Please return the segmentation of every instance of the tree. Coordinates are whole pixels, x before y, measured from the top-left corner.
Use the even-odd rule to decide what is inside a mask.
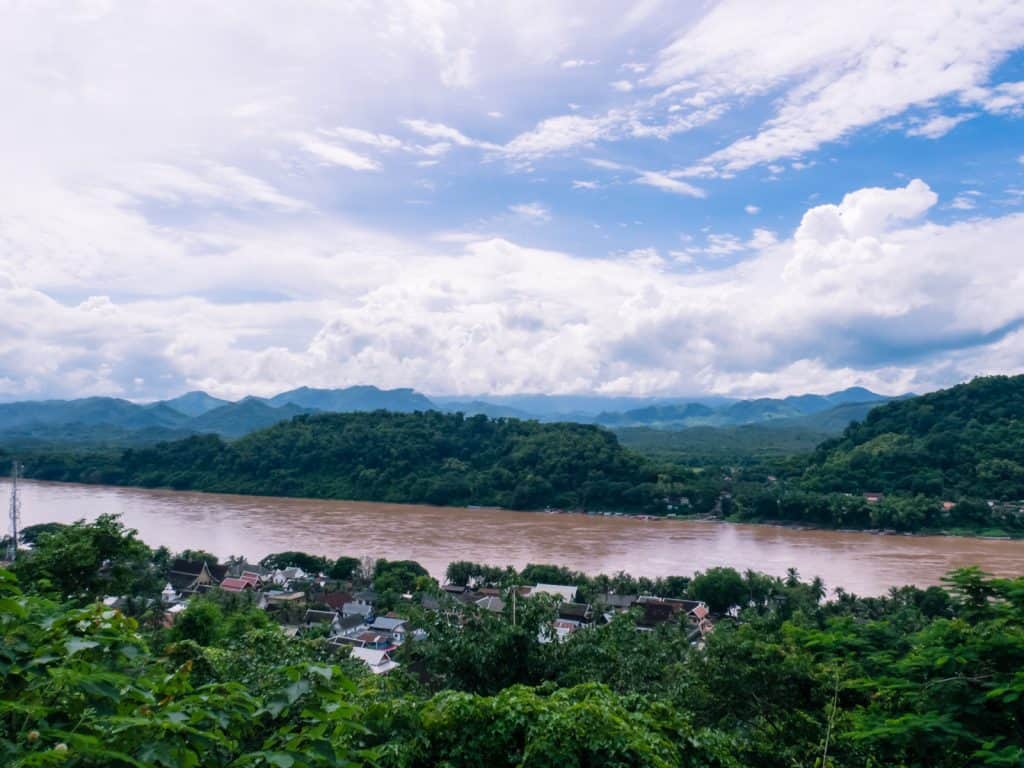
[[[330,578],[340,580],[352,580],[356,575],[360,565],[360,559],[353,557],[342,556],[337,558],[327,571],[327,574]]]
[[[711,611],[718,614],[726,614],[732,607],[743,605],[748,597],[748,590],[741,575],[733,568],[716,567],[695,575],[689,586],[689,593],[692,598],[706,603]]]
[[[287,551],[279,553],[269,554],[260,561],[261,565],[267,568],[280,569],[291,567],[297,567],[308,573],[314,574],[327,571],[330,566],[329,562],[326,558],[297,551]]]
[[[90,600],[107,595],[135,595],[156,594],[160,588],[160,576],[151,565],[149,548],[137,538],[135,530],[124,528],[117,516],[104,514],[91,523],[81,521],[39,535],[35,547],[17,560],[15,568],[20,580],[41,590],[54,589],[61,595],[77,599]]]

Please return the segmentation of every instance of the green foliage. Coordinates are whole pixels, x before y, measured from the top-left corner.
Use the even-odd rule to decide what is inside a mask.
[[[382,412],[303,415],[227,444],[217,436],[203,435],[141,449],[130,449],[115,457],[108,455],[41,455],[25,458],[27,477],[239,493],[464,505],[475,504],[522,508],[542,507],[627,509],[637,511],[660,511],[664,489],[658,487],[658,470],[638,456],[623,450],[613,433],[595,426],[565,423],[553,424],[435,412],[401,413]]]
[[[380,559],[375,562],[373,585],[378,592],[402,594],[420,591],[419,587],[430,581],[428,571],[417,562],[409,560],[391,561]],[[424,579],[428,581],[420,581]]]
[[[22,582],[42,591],[51,589],[64,596],[86,601],[107,595],[133,595],[158,594],[161,575],[152,563],[152,552],[136,536],[136,531],[127,529],[112,515],[100,515],[92,524],[81,521],[40,534],[33,549],[19,556],[14,569]]]
[[[341,556],[334,561],[327,570],[327,575],[333,579],[346,581],[351,580],[357,576],[361,563],[360,559],[355,557]]]
[[[698,733],[681,714],[659,703],[617,696],[602,686],[592,684],[551,691],[512,686],[489,698],[450,690],[434,697],[408,714],[406,702],[398,702],[377,715],[381,721],[381,731],[395,734],[381,764],[406,768],[430,768],[441,765],[453,768],[484,766],[491,768],[613,768],[672,768],[732,766],[727,740],[716,734]]]
[[[1024,376],[991,376],[919,397],[889,403],[872,410],[861,423],[851,424],[841,437],[828,441],[817,449],[805,480],[806,487],[814,490],[899,492],[949,498],[1024,499]]]
[[[296,551],[288,551],[279,553],[269,554],[260,561],[260,565],[267,568],[280,569],[291,567],[297,567],[306,572],[314,574],[326,571],[330,568],[330,561],[323,557]]]
[[[712,611],[719,614],[727,613],[731,608],[745,604],[749,596],[748,588],[743,578],[735,569],[726,567],[716,567],[695,575],[689,586],[691,598],[705,602]]]
[[[83,609],[63,608],[40,598],[22,596],[9,573],[0,571],[0,757],[0,764],[14,768],[55,765],[113,768],[152,766],[167,768],[286,766],[300,768],[361,764],[373,756],[355,746],[363,734],[350,700],[353,687],[329,666],[300,665],[283,668],[286,684],[259,698],[237,683],[194,683],[191,662],[179,665],[151,653],[132,620],[96,604]]]

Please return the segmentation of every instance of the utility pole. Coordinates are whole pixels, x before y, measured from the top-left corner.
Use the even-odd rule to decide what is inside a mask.
[[[11,562],[16,560],[19,531],[19,523],[20,503],[17,493],[17,484],[20,467],[16,459],[12,462],[11,477],[11,492],[9,517],[10,537],[7,548],[6,559]]]

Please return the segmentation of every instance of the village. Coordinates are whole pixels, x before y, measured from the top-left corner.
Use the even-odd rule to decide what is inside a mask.
[[[416,594],[407,591],[398,596],[376,592],[372,580],[359,586],[358,579],[331,579],[322,572],[310,573],[297,566],[275,567],[235,560],[223,565],[206,559],[177,558],[170,562],[165,586],[160,595],[164,626],[170,629],[196,596],[217,593],[242,595],[274,619],[288,637],[324,636],[332,648],[362,662],[373,674],[385,674],[401,666],[394,656],[404,644],[426,639],[427,631],[412,624],[410,615],[432,615],[457,628],[477,611],[505,617],[514,624],[526,601],[542,596],[551,603],[551,619],[539,629],[538,642],[563,642],[575,633],[610,622],[617,614],[635,611],[637,632],[650,632],[661,626],[676,625],[692,645],[700,645],[714,628],[710,610],[703,601],[639,594],[601,593],[589,602],[580,602],[579,588],[572,585],[541,583],[503,587],[475,583],[435,585]],[[105,602],[115,608],[124,598],[108,597]]]

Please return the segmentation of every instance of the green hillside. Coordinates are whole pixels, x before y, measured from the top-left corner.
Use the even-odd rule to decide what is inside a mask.
[[[92,482],[253,494],[411,502],[494,505],[517,508],[560,507],[595,507],[640,511],[657,508],[666,491],[657,486],[658,474],[644,459],[623,449],[612,433],[595,426],[563,423],[555,424],[427,412],[404,414],[380,411],[369,413],[304,415],[229,443],[211,434],[112,455],[38,456],[26,459],[26,475],[42,479]]]
[[[992,499],[1024,499],[1024,376],[993,376],[922,396],[889,403],[872,409],[862,422],[851,424],[840,437],[824,442],[813,455],[803,481],[806,488],[818,491],[873,491],[918,493],[930,496],[955,497],[969,496]]]

